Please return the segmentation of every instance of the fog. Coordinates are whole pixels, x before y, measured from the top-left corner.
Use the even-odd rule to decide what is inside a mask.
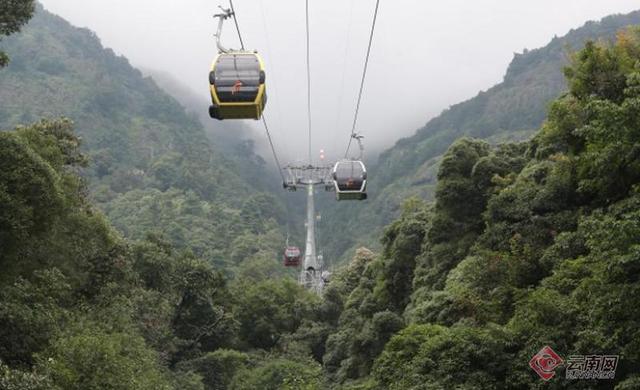
[[[411,134],[444,109],[500,82],[514,53],[543,46],[556,35],[560,36],[590,20],[598,20],[612,13],[627,13],[639,7],[636,0],[459,0],[437,1],[411,0],[381,0],[379,14],[357,130],[364,134],[367,151],[374,151],[389,146],[398,139]],[[127,57],[133,65],[168,73],[202,98],[202,110],[207,110],[208,90],[207,74],[216,50],[213,35],[217,24],[211,16],[218,11],[217,5],[229,6],[227,0],[41,0],[46,9],[61,16],[78,26],[89,28],[97,33],[104,45]],[[352,123],[375,0],[310,0],[312,127],[312,147],[314,154],[324,148],[328,159],[338,158],[344,153]],[[234,0],[235,7],[246,48],[258,50],[266,61],[268,100],[266,115],[279,154],[286,160],[307,159],[307,99],[305,51],[305,2],[301,0]],[[233,23],[227,23],[223,35],[223,44],[236,49],[239,45]],[[250,121],[258,137],[265,135],[260,122]]]

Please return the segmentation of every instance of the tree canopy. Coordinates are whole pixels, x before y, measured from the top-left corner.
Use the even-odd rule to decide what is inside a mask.
[[[23,25],[28,22],[33,15],[35,7],[35,0],[5,0],[0,6],[0,36],[7,36],[12,34],[18,32]],[[9,63],[9,57],[5,52],[0,50],[0,69]]]

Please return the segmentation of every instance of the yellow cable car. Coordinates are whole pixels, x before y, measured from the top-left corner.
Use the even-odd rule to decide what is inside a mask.
[[[236,16],[232,9],[223,9],[221,6],[222,12],[213,16],[219,19],[217,31],[215,35],[219,54],[213,62],[209,75],[209,81],[212,104],[209,108],[210,117],[221,120],[226,119],[260,119],[266,104],[265,69],[264,63],[257,52],[245,50],[243,44],[241,50],[226,49],[220,42],[224,20]]]
[[[209,76],[210,89],[212,104],[208,110],[211,117],[219,120],[228,119],[260,119],[266,104],[265,68],[262,60],[256,52],[240,51],[221,52],[213,62]]]

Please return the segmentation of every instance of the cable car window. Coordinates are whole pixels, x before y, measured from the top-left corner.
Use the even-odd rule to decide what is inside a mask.
[[[215,86],[217,95],[221,102],[252,102],[256,99],[260,85],[260,65],[258,59],[253,55],[221,55],[218,60],[215,67]]]
[[[340,162],[336,168],[336,180],[339,190],[344,191],[360,191],[364,181],[364,170],[362,166],[359,162],[350,161],[348,162]]]

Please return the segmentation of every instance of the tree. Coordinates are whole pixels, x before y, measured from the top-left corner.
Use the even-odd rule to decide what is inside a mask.
[[[53,388],[53,385],[49,377],[43,373],[35,371],[25,371],[11,368],[0,361],[0,388],[7,390],[48,390]]]
[[[640,78],[640,29],[622,32],[614,45],[590,43],[578,53],[567,71],[570,91],[552,104],[547,122],[532,141],[495,147],[470,139],[459,140],[448,149],[439,171],[435,207],[426,207],[423,227],[414,230],[416,219],[405,214],[386,229],[384,255],[370,263],[347,295],[337,328],[327,339],[324,363],[331,380],[342,384],[354,380],[344,388],[372,389],[481,388],[538,388],[542,384],[526,363],[543,345],[550,345],[563,356],[596,354],[625,356],[617,368],[615,381],[571,381],[559,375],[546,387],[579,389],[632,388],[638,384],[640,313],[633,302],[640,294]],[[377,311],[389,300],[382,286],[392,286],[401,274],[405,291],[411,291],[411,302],[402,313],[409,324],[398,332],[404,324],[390,312]],[[412,287],[405,281],[416,264]],[[371,371],[366,359],[377,355]],[[332,291],[331,302],[340,302]]]
[[[268,349],[277,345],[283,334],[295,332],[305,318],[310,318],[313,307],[317,305],[317,297],[307,291],[290,279],[264,281],[250,285],[240,284],[233,288],[236,303],[234,317],[240,322],[239,336],[249,347]]]
[[[95,390],[108,388],[113,389],[172,389],[171,385],[164,371],[158,362],[155,352],[147,347],[141,337],[131,333],[115,333],[109,332],[93,324],[83,324],[82,328],[73,330],[56,340],[48,350],[42,354],[41,366],[50,373],[55,385],[65,389],[88,389]]]
[[[509,334],[500,328],[479,329],[463,326],[457,326],[449,328],[431,325],[412,325],[403,330],[391,339],[376,362],[373,371],[381,388],[393,390],[415,388],[498,389],[508,373],[511,362]]]
[[[25,142],[14,133],[0,133],[0,164],[3,168],[0,172],[0,201],[3,206],[0,210],[0,245],[2,250],[0,254],[0,264],[4,265],[5,259],[17,249],[21,243],[35,235],[40,234],[49,228],[63,207],[63,199],[59,176],[52,167]]]
[[[258,363],[255,368],[246,368],[239,371],[235,376],[229,388],[233,390],[255,389],[268,390],[319,390],[323,388],[322,377],[322,373],[320,365],[311,360],[297,361],[281,358],[271,359],[267,358]]]
[[[63,274],[58,270],[38,270],[32,277],[32,282],[19,277],[12,285],[4,286],[0,292],[0,321],[3,325],[0,329],[0,359],[11,366],[28,367],[34,363],[34,353],[44,350],[57,335],[68,321],[71,313],[67,307],[72,300],[72,294],[71,287]]]
[[[198,373],[202,376],[205,389],[210,390],[221,390],[229,388],[232,380],[237,372],[247,367],[250,357],[245,353],[233,350],[223,349],[219,349],[192,360],[181,362],[178,366],[181,370],[188,371],[194,371]]]
[[[33,15],[35,8],[35,0],[4,0],[0,5],[0,37],[10,35],[19,31],[22,26],[29,21]],[[0,69],[9,63],[9,56],[4,52],[0,50]]]

